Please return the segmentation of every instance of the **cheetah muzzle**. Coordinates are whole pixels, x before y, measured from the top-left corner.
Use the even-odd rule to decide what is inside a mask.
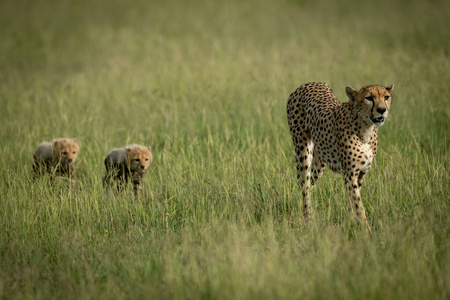
[[[384,123],[386,119],[386,117],[382,116],[376,118],[375,117],[371,117],[371,121],[376,125],[378,126],[382,126]]]

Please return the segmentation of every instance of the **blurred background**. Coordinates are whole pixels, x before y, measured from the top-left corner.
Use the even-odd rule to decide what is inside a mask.
[[[135,0],[0,0],[0,299],[54,298],[259,299],[339,298],[390,299],[449,299],[449,182],[450,14],[450,1],[438,0],[340,0],[229,0],[225,1]],[[286,99],[300,84],[312,81],[328,82],[340,101],[346,101],[345,85],[359,88],[366,84],[395,85],[390,116],[380,130],[378,154],[363,187],[362,197],[374,235],[363,234],[347,214],[346,197],[340,176],[326,172],[311,195],[316,218],[310,225],[301,221],[301,194],[296,183],[293,149],[286,118]],[[145,179],[143,201],[135,201],[130,193],[121,196],[104,193],[100,179],[104,172],[103,159],[110,149],[132,143],[151,144],[155,159]],[[38,143],[61,137],[76,137],[80,143],[77,194],[68,193],[64,185],[50,186],[46,180],[31,182],[31,156]]]

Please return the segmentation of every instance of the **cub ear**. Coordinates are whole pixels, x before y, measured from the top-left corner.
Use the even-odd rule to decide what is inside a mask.
[[[146,148],[151,151],[151,146],[147,146]]]
[[[356,98],[357,92],[358,91],[350,86],[346,86],[346,93],[350,101],[351,102],[353,102]]]
[[[54,152],[58,153],[61,147],[60,145],[61,141],[62,140],[56,139],[55,138],[52,142],[52,146],[53,146],[52,148]]]
[[[127,152],[130,152],[131,150],[132,149],[128,146],[125,147],[125,148]]]
[[[385,87],[387,91],[392,92],[394,89],[394,85],[392,84],[387,87]]]
[[[71,139],[74,141],[72,142],[78,143],[76,138]]]

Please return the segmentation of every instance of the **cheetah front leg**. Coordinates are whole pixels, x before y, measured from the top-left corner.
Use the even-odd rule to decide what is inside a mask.
[[[75,169],[76,166],[74,165],[70,165],[69,168],[68,172],[68,176],[70,180],[72,189],[75,193],[76,191],[76,186]]]
[[[73,191],[76,192],[76,179],[75,178],[71,178],[71,186]]]
[[[312,174],[311,181],[311,185],[314,186],[314,185],[323,174],[325,167],[326,166],[324,161],[320,158],[318,152],[315,150],[314,149],[313,156]]]
[[[363,180],[366,173],[362,172],[360,172],[358,176],[358,186],[360,189],[363,183]]]
[[[134,188],[134,192],[136,199],[140,199],[143,188],[141,182],[142,182],[143,174],[134,173],[132,177],[132,180]]]
[[[360,190],[360,186],[357,184],[360,182],[360,178],[357,174],[345,175],[345,183],[348,194],[349,202],[353,210],[356,214],[357,220],[359,224],[365,224],[370,232],[370,227],[367,220],[364,207],[361,199]]]

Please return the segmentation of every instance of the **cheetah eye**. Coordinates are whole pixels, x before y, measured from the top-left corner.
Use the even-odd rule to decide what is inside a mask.
[[[73,151],[73,154],[76,154],[76,151]]]
[[[384,98],[385,100],[389,100],[390,96],[386,95]]]
[[[62,152],[62,155],[67,155],[68,153],[69,152],[66,151]]]
[[[148,158],[145,158],[145,161],[148,161]]]
[[[364,98],[368,100],[370,101],[373,101],[374,100],[372,96],[368,96]]]
[[[141,160],[138,158],[134,160],[137,162],[139,162]]]

